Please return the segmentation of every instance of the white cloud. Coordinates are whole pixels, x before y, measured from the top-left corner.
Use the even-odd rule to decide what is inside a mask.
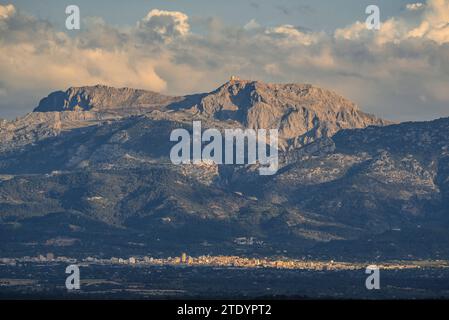
[[[188,35],[190,30],[190,26],[188,22],[188,16],[182,12],[174,11],[168,11],[153,9],[138,23],[138,28],[141,34],[144,38],[153,39],[157,38],[166,42],[170,42],[177,37],[184,37]]]
[[[287,24],[267,29],[266,32],[267,35],[272,35],[278,38],[283,45],[288,46],[302,45],[309,46],[316,42],[318,39],[318,34],[314,33],[309,33],[303,32],[296,27]]]
[[[361,39],[363,34],[367,34],[368,32],[367,27],[366,29],[366,24],[358,21],[353,24],[347,27],[338,29],[335,30],[334,34],[337,39],[352,40],[359,40]]]
[[[208,28],[206,34],[195,34],[191,29],[188,16],[182,12],[172,11],[152,10],[132,27],[117,28],[98,18],[89,18],[79,34],[72,37],[57,31],[46,21],[25,15],[11,5],[0,7],[0,86],[2,94],[0,101],[0,112],[11,107],[11,102],[32,109],[41,97],[51,91],[68,87],[101,83],[106,85],[135,87],[173,94],[184,94],[212,90],[235,73],[241,77],[276,82],[307,82],[333,89],[354,100],[365,110],[395,119],[429,118],[447,115],[448,91],[445,87],[449,80],[449,42],[447,24],[449,20],[449,0],[429,0],[415,18],[420,20],[407,20],[406,14],[384,20],[380,31],[367,30],[364,22],[357,22],[329,33],[308,31],[288,24],[269,27],[262,26],[254,19],[243,26],[226,25],[216,19],[202,20]],[[31,93],[33,100],[23,100],[23,92]]]
[[[408,37],[417,37],[426,38],[434,41],[440,44],[449,43],[449,0],[430,0],[427,5],[424,14],[424,18],[420,25],[409,32]]]
[[[92,85],[100,83],[116,86],[126,86],[161,91],[166,90],[167,84],[156,72],[156,67],[163,61],[169,59],[167,54],[162,52],[152,56],[144,55],[133,47],[120,46],[118,42],[124,39],[109,34],[110,38],[102,37],[103,42],[94,42],[114,28],[104,30],[98,36],[98,20],[94,28],[81,36],[72,38],[63,33],[55,31],[48,23],[22,14],[18,12],[7,20],[0,20],[0,38],[0,81],[4,97],[9,92],[35,92],[41,96],[51,90],[62,89],[72,86]],[[0,13],[3,17],[7,13],[16,13],[14,5],[0,6]],[[33,108],[40,97],[36,97],[36,102],[30,102],[29,109]],[[130,33],[124,37],[131,37]]]
[[[413,4],[408,4],[406,5],[406,9],[410,11],[415,11],[422,10],[425,6],[425,4],[423,3],[411,3]]]
[[[249,22],[244,25],[244,29],[247,30],[253,30],[261,28],[261,26],[255,19],[251,19]]]
[[[14,6],[11,4],[5,5],[1,5],[0,3],[0,19],[6,19],[10,17],[15,14],[16,11]]]
[[[449,42],[449,0],[429,0],[426,6],[421,3],[409,4],[407,7],[408,10],[414,10],[423,9],[423,13],[422,18],[418,25],[412,25],[402,17],[393,17],[383,22],[379,31],[375,31],[367,30],[363,22],[358,21],[347,27],[335,30],[335,37],[339,38],[343,38],[347,40],[358,40],[362,39],[367,40],[371,39],[379,44],[396,43],[412,38],[419,38],[427,40],[431,40],[441,44]]]
[[[118,51],[109,51],[101,49],[81,49],[73,46],[63,48],[55,46],[48,51],[38,52],[37,48],[29,44],[18,44],[0,48],[3,52],[0,56],[0,66],[2,81],[7,82],[8,87],[14,89],[34,90],[40,88],[64,88],[72,86],[92,85],[102,83],[117,86],[126,86],[142,88],[158,91],[165,90],[166,82],[160,78],[155,71],[156,60],[147,59],[130,60],[130,52]]]

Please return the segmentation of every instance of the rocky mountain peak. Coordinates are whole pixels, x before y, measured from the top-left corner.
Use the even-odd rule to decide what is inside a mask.
[[[231,79],[216,90],[204,96],[198,106],[199,111],[204,114],[220,120],[235,120],[250,128],[278,128],[280,132],[280,137],[285,140],[294,139],[296,145],[302,145],[321,137],[330,137],[340,129],[351,128],[362,128],[372,125],[384,125],[390,123],[371,115],[360,111],[356,104],[332,91],[307,84],[278,84],[236,79]]]
[[[342,129],[364,128],[371,125],[380,126],[389,124],[389,122],[363,112],[354,103],[332,91],[307,84],[298,84],[292,83],[282,84],[240,79],[233,76],[230,80],[211,92],[178,97],[164,95],[150,91],[128,88],[117,88],[101,85],[77,87],[72,87],[64,91],[56,91],[40,101],[34,113],[56,111],[91,112],[97,119],[108,117],[124,117],[132,115],[147,113],[154,110],[160,111],[167,115],[166,111],[170,111],[170,116],[174,119],[194,119],[199,114],[216,121],[229,120],[238,122],[240,126],[252,129],[278,129],[281,148],[297,148],[323,137],[330,137]]]
[[[96,85],[94,86],[71,87],[64,91],[57,91],[52,93],[48,96],[40,101],[39,105],[34,110],[34,112],[65,111],[105,111],[117,109],[136,108],[157,108],[174,101],[176,98],[163,95],[155,92],[138,89],[126,88],[116,88],[103,85]]]

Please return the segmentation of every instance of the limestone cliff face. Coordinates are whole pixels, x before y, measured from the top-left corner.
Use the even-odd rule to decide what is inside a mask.
[[[134,109],[156,109],[177,100],[177,98],[163,95],[155,92],[129,88],[116,88],[100,85],[95,86],[75,87],[68,88],[65,92],[61,91],[53,92],[47,97],[41,100],[38,106],[34,110],[34,112],[65,111],[109,111],[119,109],[129,109],[130,113]]]
[[[389,124],[389,122],[360,111],[354,103],[331,91],[306,84],[272,84],[255,81],[238,80],[229,82],[202,98],[198,106],[199,111],[205,114],[221,120],[228,119],[236,120],[249,128],[277,128],[281,139],[292,142],[290,145],[297,147],[308,143],[322,137],[330,137],[341,129],[356,128],[362,128],[372,125],[380,126]]]
[[[36,112],[30,113],[25,116],[12,121],[6,121],[0,122],[0,136],[2,143],[0,146],[0,152],[17,148],[51,137],[55,137],[65,131],[89,126],[104,119],[113,118],[113,116],[87,111],[80,111],[76,112],[72,111],[60,112],[55,111],[51,112]]]
[[[331,91],[306,84],[279,84],[242,80],[231,80],[212,92],[180,97],[172,97],[149,91],[127,88],[115,88],[102,85],[70,88],[64,92],[58,91],[41,100],[34,113],[63,112],[69,111],[75,112],[94,113],[88,115],[89,120],[97,119],[118,118],[142,114],[154,111],[161,112],[176,120],[195,120],[198,116],[218,122],[225,120],[232,120],[239,126],[254,129],[279,129],[279,141],[281,150],[296,149],[321,138],[330,137],[342,129],[364,128],[371,125],[382,126],[391,123],[360,111],[354,103]],[[76,115],[69,115],[70,119],[76,118]]]

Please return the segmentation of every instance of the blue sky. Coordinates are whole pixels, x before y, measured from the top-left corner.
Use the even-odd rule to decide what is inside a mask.
[[[342,0],[338,1],[238,0],[219,1],[203,0],[152,1],[132,0],[127,1],[85,0],[70,1],[48,0],[32,0],[0,1],[0,117],[12,118],[30,111],[50,92],[74,86],[101,84],[134,87],[177,95],[211,91],[236,74],[242,78],[272,82],[310,83],[333,90],[354,101],[363,110],[391,120],[426,120],[449,115],[449,0],[406,1],[402,0]],[[81,12],[81,31],[65,30],[65,6],[77,4]],[[370,3],[380,7],[381,29],[377,31],[367,30],[365,9]]]
[[[291,24],[317,30],[325,30],[330,31],[358,20],[365,19],[364,11],[367,5],[372,4],[379,5],[382,9],[382,17],[387,18],[398,15],[404,9],[406,4],[416,1],[394,0],[311,0],[228,0],[224,1],[212,0],[136,0],[122,1],[100,0],[79,0],[75,1],[43,0],[36,1],[26,0],[17,0],[15,1],[0,1],[2,4],[12,3],[18,8],[39,18],[51,21],[56,27],[64,28],[65,16],[61,14],[68,4],[77,4],[82,10],[83,14],[102,17],[107,23],[119,26],[132,25],[145,13],[152,8],[174,11],[182,11],[190,17],[218,17],[228,24],[243,25],[253,18],[265,25],[270,26],[282,24]]]

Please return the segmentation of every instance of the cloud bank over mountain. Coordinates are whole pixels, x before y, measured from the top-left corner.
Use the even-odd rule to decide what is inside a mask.
[[[172,94],[207,91],[226,81],[232,73],[241,77],[277,82],[308,82],[333,89],[361,104],[365,110],[393,120],[428,119],[448,115],[449,91],[449,0],[430,0],[425,3],[412,3],[405,6],[402,15],[383,19],[381,10],[382,27],[379,31],[366,30],[365,15],[361,11],[360,20],[330,32],[308,29],[288,24],[269,26],[255,18],[240,26],[228,24],[216,17],[194,19],[183,12],[160,10],[152,7],[133,26],[119,27],[108,24],[101,17],[90,17],[83,12],[80,32],[62,31],[46,21],[20,11],[12,4],[0,6],[0,117],[22,114],[36,106],[38,98],[49,91],[75,86],[101,84],[141,88]],[[196,33],[199,25],[206,31]]]

